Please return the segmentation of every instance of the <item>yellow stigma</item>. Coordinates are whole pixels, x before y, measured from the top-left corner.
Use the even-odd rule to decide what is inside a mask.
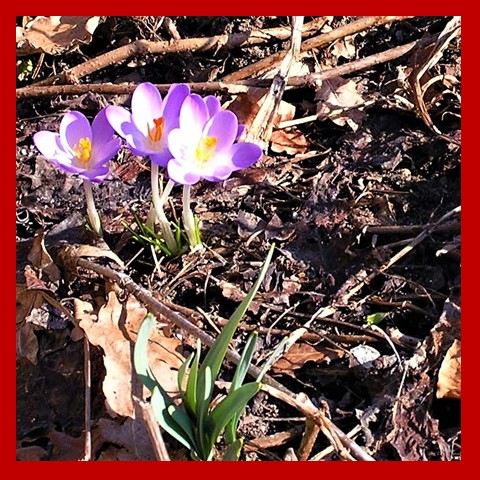
[[[216,149],[216,145],[218,141],[215,137],[202,137],[200,140],[198,145],[195,151],[195,155],[197,163],[203,165],[208,162],[208,161],[214,154]]]
[[[153,120],[154,124],[154,128],[150,128],[150,125],[147,125],[148,132],[148,136],[151,141],[156,142],[160,141],[163,135],[164,127],[164,119],[161,117]]]
[[[91,140],[88,138],[81,138],[78,144],[73,145],[73,149],[77,157],[83,164],[87,164],[89,161],[91,156],[92,150]]]

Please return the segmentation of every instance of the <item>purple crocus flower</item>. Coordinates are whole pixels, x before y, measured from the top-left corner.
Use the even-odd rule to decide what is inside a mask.
[[[155,164],[165,167],[171,156],[168,146],[167,138],[170,131],[178,126],[178,118],[182,103],[189,94],[189,87],[185,84],[175,84],[171,86],[164,100],[155,86],[147,81],[138,85],[133,94],[131,102],[131,113],[123,107],[117,106],[107,107],[107,116],[108,120],[117,133],[125,139],[130,150],[135,154],[141,156],[148,156]]]
[[[233,112],[221,109],[218,101],[213,96],[202,99],[199,95],[191,94],[184,101],[180,111],[179,122],[179,128],[173,129],[168,136],[169,147],[172,157],[167,166],[169,177],[177,183],[185,185],[193,185],[203,178],[210,181],[222,181],[229,177],[233,171],[242,169],[250,166],[262,157],[262,149],[254,143],[235,143],[240,131],[237,118]]]
[[[37,132],[33,138],[34,143],[42,154],[59,168],[69,173],[77,174],[84,180],[100,183],[105,179],[109,172],[107,162],[118,153],[121,146],[121,140],[114,137],[114,131],[107,120],[104,109],[97,114],[91,126],[86,116],[76,110],[65,114],[60,124],[59,133],[44,131]]]

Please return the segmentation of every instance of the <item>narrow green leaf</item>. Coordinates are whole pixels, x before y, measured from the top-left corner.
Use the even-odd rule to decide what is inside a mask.
[[[284,348],[288,341],[288,337],[284,337],[279,343],[274,350],[267,359],[260,372],[256,380],[257,382],[261,382],[264,376],[270,368],[277,360],[283,353]]]
[[[205,423],[207,416],[210,400],[213,381],[210,368],[207,366],[202,377],[199,376],[199,381],[197,385],[197,423],[198,439],[203,453],[202,458],[206,459],[210,457],[213,446],[209,444],[208,437],[205,433],[206,432]]]
[[[240,414],[245,408],[248,402],[261,388],[261,384],[256,382],[251,382],[228,394],[228,396],[218,405],[214,408],[207,418],[206,429],[210,448],[212,448],[217,438],[224,429],[227,424],[236,414]]]
[[[241,357],[235,372],[234,377],[231,384],[231,391],[235,390],[242,385],[255,352],[258,337],[258,333],[255,331],[250,334],[248,338]]]
[[[238,439],[236,440],[230,444],[226,450],[222,458],[222,461],[238,461],[240,456],[243,445],[243,439]]]
[[[190,370],[188,379],[187,383],[186,394],[186,405],[189,411],[192,415],[196,416],[197,412],[197,385],[198,375],[199,361],[201,353],[201,344],[200,340],[197,340],[197,350],[195,354],[192,366]]]
[[[185,404],[186,398],[185,394],[186,390],[186,385],[185,378],[186,372],[190,367],[195,355],[195,352],[192,352],[187,359],[183,362],[178,371],[177,379],[177,383],[179,391],[182,397],[182,400]]]
[[[257,332],[252,332],[247,341],[232,381],[230,389],[230,392],[234,391],[242,385],[253,357],[255,351],[258,334]],[[230,420],[226,426],[224,435],[226,443],[230,444],[236,441],[236,432],[238,428],[238,422],[241,414],[237,414]]]
[[[157,383],[156,380],[149,366],[148,357],[148,341],[151,328],[154,319],[153,315],[149,313],[145,317],[140,327],[134,349],[134,366],[137,374],[144,385],[152,392]]]
[[[373,314],[367,315],[366,320],[367,324],[370,325],[376,325],[380,323],[388,314],[386,313],[377,313]]]
[[[275,244],[272,244],[256,281],[244,299],[234,312],[220,334],[216,339],[214,344],[207,354],[199,371],[199,380],[202,384],[205,370],[208,366],[211,370],[211,377],[215,380],[218,375],[229,345],[232,339],[238,325],[256,294],[266,274],[273,255]],[[206,397],[209,401],[213,391],[208,391]],[[213,389],[213,381],[212,386]]]
[[[185,413],[176,407],[162,389],[157,386],[152,391],[151,403],[153,412],[158,422],[164,430],[190,450],[195,450],[195,445],[193,439],[193,433],[190,428],[188,433],[183,429],[184,425],[188,429],[189,424],[188,421],[182,418],[182,414],[188,419]]]

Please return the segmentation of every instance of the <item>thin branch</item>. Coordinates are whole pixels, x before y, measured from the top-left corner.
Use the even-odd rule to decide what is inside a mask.
[[[134,396],[133,399],[141,410],[143,419],[144,419],[146,425],[155,455],[156,459],[162,461],[170,461],[170,458],[164,442],[160,427],[153,412],[151,404],[140,399]]]
[[[305,87],[313,85],[320,81],[331,79],[350,74],[399,58],[414,50],[434,41],[437,36],[431,36],[400,46],[336,67],[317,73],[286,78],[286,87]],[[40,86],[36,84],[16,89],[16,100],[32,97],[46,97],[60,95],[79,95],[87,93],[94,93],[106,95],[114,95],[131,94],[138,85],[133,83],[114,84],[110,83],[96,83],[92,84],[72,85],[60,85]],[[227,93],[231,95],[249,92],[249,87],[268,88],[272,85],[272,79],[252,79],[243,80],[233,83],[219,81],[188,83],[191,91],[199,94],[214,93]],[[172,84],[155,84],[161,93],[166,93]]]
[[[57,75],[35,83],[34,86],[44,86],[56,83],[78,83],[79,79],[105,68],[119,63],[135,56],[144,56],[148,54],[159,54],[216,50],[223,48],[229,50],[240,47],[246,47],[261,44],[274,39],[284,40],[290,36],[290,28],[274,28],[276,29],[254,30],[249,32],[221,35],[203,38],[193,38],[159,42],[143,40],[138,40],[96,57],[63,72]],[[306,36],[318,30],[326,22],[323,18],[312,20],[301,33]]]
[[[414,18],[411,16],[371,16],[369,17],[362,17],[348,24],[335,29],[330,32],[314,37],[304,42],[300,51],[304,53],[350,35],[378,26],[407,19]],[[272,55],[222,78],[223,82],[235,82],[242,79],[263,73],[274,68],[280,63],[287,54],[289,50],[284,50]]]

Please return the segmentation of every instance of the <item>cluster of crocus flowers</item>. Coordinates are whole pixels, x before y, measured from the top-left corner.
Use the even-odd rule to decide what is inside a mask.
[[[44,131],[37,132],[33,138],[35,145],[42,154],[59,168],[69,173],[77,174],[83,181],[87,204],[87,212],[92,228],[98,235],[102,237],[102,228],[100,218],[95,207],[92,189],[92,182],[101,183],[109,174],[108,161],[116,155],[121,147],[121,140],[114,137],[114,130],[107,120],[104,108],[97,115],[94,119],[92,125],[82,113],[75,111],[65,114],[60,123],[59,133]]]
[[[45,156],[65,171],[78,174],[83,179],[86,186],[88,211],[93,226],[91,214],[94,209],[90,182],[101,182],[108,174],[107,162],[118,152],[121,140],[113,138],[114,131],[124,139],[128,148],[136,155],[150,158],[151,162],[152,203],[168,249],[173,253],[178,253],[179,247],[166,216],[163,207],[175,183],[183,186],[183,223],[190,246],[200,245],[198,230],[190,205],[190,187],[202,179],[214,182],[226,180],[234,171],[248,167],[260,159],[262,155],[262,149],[254,143],[237,142],[244,130],[234,113],[221,108],[219,100],[213,96],[202,97],[191,93],[187,84],[173,84],[164,99],[153,84],[146,82],[137,86],[132,96],[131,111],[119,106],[109,106],[98,114],[91,127],[87,119],[80,112],[72,112],[65,115],[60,126],[60,134],[49,132],[38,132],[33,139],[37,147]],[[159,190],[159,167],[166,168],[169,180],[161,196]],[[94,227],[98,234],[101,228]]]

